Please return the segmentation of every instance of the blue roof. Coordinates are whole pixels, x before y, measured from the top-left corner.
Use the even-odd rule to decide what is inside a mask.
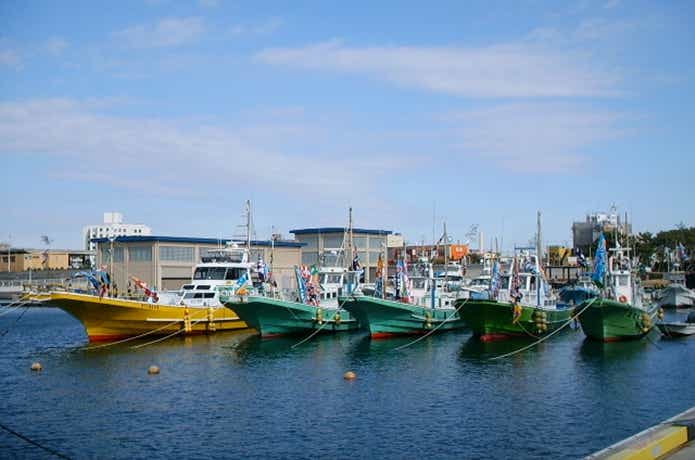
[[[335,233],[344,233],[347,229],[344,227],[323,227],[321,228],[312,228],[298,229],[290,230],[290,233],[297,235],[304,234]],[[369,229],[353,228],[353,233],[365,234],[374,235],[385,235],[392,234],[392,231],[375,229]]]
[[[169,236],[119,236],[114,239],[115,242],[127,243],[132,242],[161,242],[178,243],[201,244],[216,244],[225,243],[229,241],[233,241],[239,243],[245,243],[245,241],[227,239],[215,238],[183,237]],[[303,247],[305,243],[290,241],[275,241],[274,247]],[[269,240],[251,240],[251,246],[270,247],[273,243]],[[94,238],[90,241],[98,243],[105,243],[109,242],[109,238]]]

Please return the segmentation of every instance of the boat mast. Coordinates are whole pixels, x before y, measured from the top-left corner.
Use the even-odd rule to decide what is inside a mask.
[[[448,246],[447,248],[448,242],[448,237],[446,225],[446,222],[444,222],[443,225],[444,250],[444,267],[445,273],[444,288],[446,288],[448,281]]]
[[[246,203],[246,246],[250,258],[251,242],[251,230],[252,232],[251,224],[252,226],[251,219],[251,204],[250,200],[247,200]]]
[[[541,276],[542,247],[541,220],[541,212],[537,210],[537,230],[536,247],[537,257],[536,262],[537,266],[536,281],[537,306],[540,306],[540,286],[542,277]]]

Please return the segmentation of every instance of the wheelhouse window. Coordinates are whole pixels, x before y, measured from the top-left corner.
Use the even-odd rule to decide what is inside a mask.
[[[237,280],[243,276],[247,269],[235,267],[233,268],[228,268],[224,279],[229,280]]]
[[[323,275],[321,283],[324,284],[340,284],[341,282],[341,275],[339,274],[334,274],[328,273],[330,274],[325,274]]]
[[[225,278],[226,268],[222,267],[197,267],[194,273],[194,279],[199,280],[224,280]]]

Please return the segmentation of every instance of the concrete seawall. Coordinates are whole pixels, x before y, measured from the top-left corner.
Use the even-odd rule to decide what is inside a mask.
[[[599,459],[622,460],[665,459],[674,460],[695,459],[695,407],[694,407],[676,416],[591,455],[585,458],[594,460]]]

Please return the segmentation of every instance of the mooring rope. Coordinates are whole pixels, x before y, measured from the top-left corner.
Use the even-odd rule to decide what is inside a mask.
[[[577,318],[597,300],[596,296],[579,312],[573,316],[559,328],[549,334],[530,344],[512,352],[507,353],[488,359],[491,360],[495,360],[500,359],[514,355],[524,351],[548,339],[563,329],[569,324]]]
[[[299,342],[294,344],[289,348],[293,349],[301,345],[320,333],[323,328],[329,324],[329,321],[325,321],[318,329],[314,331],[308,336]],[[348,296],[343,302],[338,305],[336,312],[341,310],[343,305],[353,296]],[[335,324],[335,322],[332,323]]]
[[[159,328],[148,331],[142,334],[131,337],[126,338],[118,341],[112,342],[105,344],[97,345],[85,348],[84,350],[91,350],[103,348],[115,345],[124,343],[141,338],[154,333],[165,329],[181,322],[183,320],[175,320]]]
[[[144,344],[136,345],[129,348],[133,349],[138,349],[150,345],[160,342],[179,334],[185,331],[185,327],[170,334],[152,341],[148,342]],[[207,319],[206,317],[203,317],[199,320],[191,323],[191,328],[201,322]]]
[[[9,310],[1,311],[0,316],[3,316],[12,312],[24,306],[32,301],[31,296],[25,295],[19,299],[7,305],[3,306],[3,308],[7,308]]]
[[[22,440],[39,448],[59,458],[70,460],[70,457],[57,451],[53,449],[43,445],[25,435],[22,434],[0,423],[0,428]]]
[[[451,318],[458,313],[463,306],[470,300],[470,296],[469,298],[465,299],[462,303],[451,315],[446,318],[434,328],[429,331],[425,334],[410,342],[404,345],[397,347],[392,351],[398,351],[408,347],[422,340],[430,335],[442,327],[445,323],[449,322]]]
[[[4,337],[11,329],[13,327],[18,323],[28,310],[30,307],[30,302],[26,302],[28,303],[24,306],[24,310],[21,313],[9,327],[2,332],[0,333],[0,337]]]

